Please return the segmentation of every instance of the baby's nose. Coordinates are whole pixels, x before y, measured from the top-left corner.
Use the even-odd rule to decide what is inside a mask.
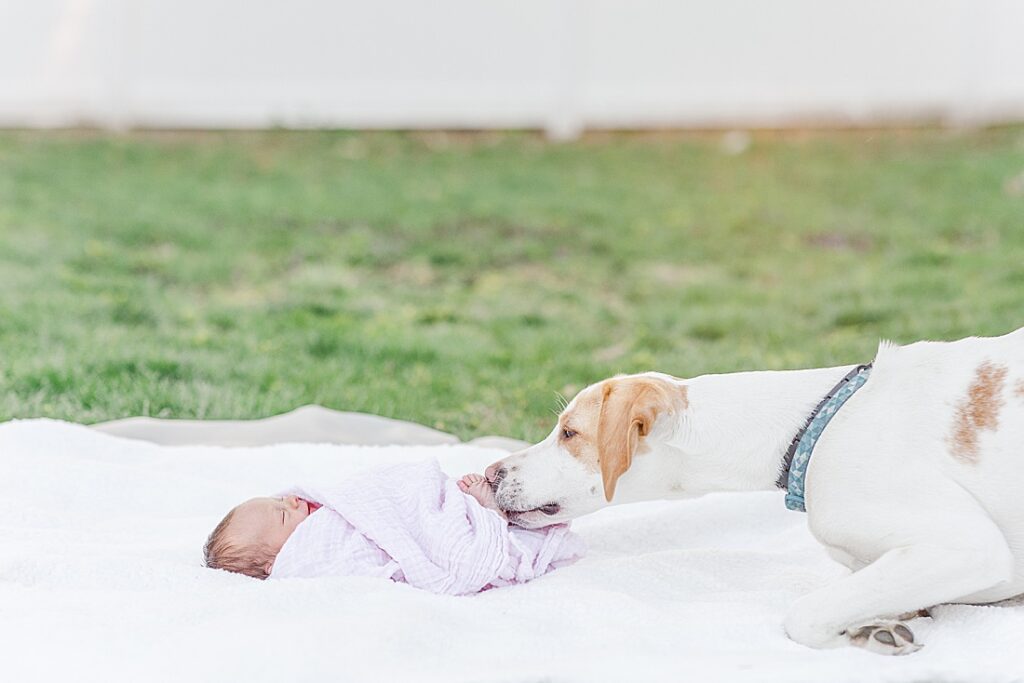
[[[292,508],[298,508],[299,504],[299,500],[297,496],[291,495],[293,496],[287,496],[285,500],[287,505]]]

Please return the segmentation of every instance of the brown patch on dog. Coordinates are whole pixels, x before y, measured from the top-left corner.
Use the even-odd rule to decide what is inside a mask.
[[[607,502],[612,500],[618,479],[628,470],[642,438],[648,435],[660,414],[670,414],[686,409],[687,397],[685,389],[661,379],[640,376],[616,378],[603,382],[601,404],[597,430],[597,452]]]
[[[559,433],[559,443],[571,456],[580,461],[591,471],[597,471],[599,458],[596,445],[597,431],[601,407],[602,397],[598,385],[586,388],[573,400],[568,408],[559,416],[558,431],[571,430],[575,435],[567,439]]]
[[[596,453],[587,448],[589,440],[584,434],[575,429],[574,425],[566,419],[562,419],[559,423],[559,429],[564,433],[567,429],[575,435],[570,438],[566,439],[560,433],[559,438],[564,448],[569,451],[570,455],[575,458],[584,462],[589,465],[596,465]]]
[[[1015,390],[1015,395],[1019,398],[1024,400],[1024,379],[1016,381]]]
[[[1002,395],[1008,371],[1007,366],[997,366],[987,361],[978,366],[975,372],[975,378],[968,388],[966,397],[959,403],[954,419],[952,441],[954,457],[966,463],[977,463],[980,454],[979,443],[979,434],[981,430],[996,431],[998,427],[998,417],[1004,402]]]
[[[630,418],[626,404],[630,398],[639,399],[641,393],[657,404],[657,411],[670,413],[685,410],[688,405],[687,387],[658,378],[642,376],[619,376],[591,385],[579,393],[561,414],[557,425],[559,445],[591,472],[601,471],[609,501],[618,478],[628,467],[637,444],[631,445],[625,435],[620,439],[622,448],[610,448],[609,443],[609,424],[620,421],[628,427]],[[609,396],[614,396],[614,403],[608,403]],[[565,437],[565,429],[572,435]],[[656,415],[651,415],[651,425]],[[640,437],[638,428],[637,445]]]

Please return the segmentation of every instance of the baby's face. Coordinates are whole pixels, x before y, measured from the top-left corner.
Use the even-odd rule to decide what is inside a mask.
[[[287,496],[282,498],[264,497],[251,499],[237,506],[230,524],[229,531],[233,538],[244,544],[259,543],[269,546],[275,556],[298,525],[308,517],[310,512],[306,502],[294,496]]]

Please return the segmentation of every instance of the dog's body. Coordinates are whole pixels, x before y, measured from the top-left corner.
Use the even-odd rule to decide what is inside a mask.
[[[971,338],[949,343],[922,342],[904,347],[882,344],[869,380],[836,414],[817,443],[806,474],[806,501],[810,530],[835,559],[852,568],[854,573],[795,602],[784,628],[794,640],[817,648],[852,643],[890,654],[902,654],[920,647],[897,616],[947,602],[989,603],[1024,594],[1024,328],[999,338]],[[500,503],[521,526],[539,526],[576,517],[608,504],[711,492],[775,488],[786,449],[819,401],[851,367],[810,370],[709,375],[685,381],[657,373],[612,378],[585,389],[568,405],[548,439],[487,468]]]

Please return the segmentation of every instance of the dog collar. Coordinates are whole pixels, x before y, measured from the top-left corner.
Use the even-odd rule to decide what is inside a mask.
[[[815,446],[825,428],[833,417],[852,395],[865,384],[872,370],[872,363],[860,365],[852,370],[822,399],[793,439],[785,455],[777,486],[787,490],[785,502],[787,508],[796,511],[806,511],[804,496],[805,474]]]

